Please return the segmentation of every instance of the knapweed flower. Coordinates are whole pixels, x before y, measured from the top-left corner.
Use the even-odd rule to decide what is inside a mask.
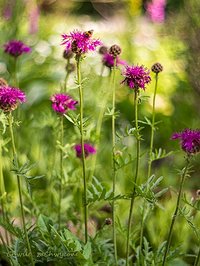
[[[50,97],[50,99],[52,103],[52,107],[55,112],[62,114],[66,113],[69,109],[71,110],[75,110],[75,106],[78,102],[72,99],[69,95],[60,93],[62,94],[54,94],[54,95]]]
[[[31,50],[31,48],[27,46],[22,42],[17,40],[12,40],[8,42],[9,43],[4,44],[4,52],[9,54],[14,57],[17,57],[24,53],[29,53]]]
[[[10,112],[16,109],[20,103],[22,103],[26,101],[26,97],[24,92],[17,88],[14,88],[6,86],[2,86],[1,88],[0,86],[0,109],[1,109],[5,112]]]
[[[96,149],[90,144],[86,143],[84,145],[85,158],[89,156],[90,154],[94,154],[96,153]],[[81,144],[78,144],[74,146],[75,152],[76,150],[76,155],[78,158],[82,158],[82,149]]]
[[[174,133],[171,138],[173,140],[180,139],[181,146],[184,151],[188,154],[195,154],[199,152],[200,152],[200,130],[196,130],[186,129],[179,133]]]
[[[62,36],[63,40],[62,45],[65,45],[67,50],[71,49],[74,54],[80,55],[88,52],[89,51],[93,51],[95,50],[97,46],[101,45],[101,41],[97,39],[92,39],[93,30],[89,31],[82,32],[78,30],[76,30],[68,34],[63,34]]]
[[[114,58],[111,54],[107,53],[105,53],[104,55],[103,53],[102,61],[103,65],[104,65],[109,68],[112,68],[114,65]],[[125,61],[119,59],[118,55],[116,58],[116,66],[123,65],[125,65]]]
[[[136,90],[141,89],[145,90],[145,88],[146,84],[150,83],[151,79],[150,75],[149,77],[150,70],[149,70],[143,66],[136,66],[132,65],[134,66],[126,66],[126,68],[123,74],[125,78],[122,82],[122,83],[126,83],[131,89],[135,89]]]
[[[152,21],[158,23],[162,23],[165,19],[165,14],[166,0],[152,0],[152,2],[149,2],[147,5],[147,11],[149,16]]]

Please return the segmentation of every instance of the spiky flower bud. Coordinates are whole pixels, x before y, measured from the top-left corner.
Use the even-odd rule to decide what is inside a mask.
[[[163,66],[159,63],[155,63],[151,68],[152,72],[156,73],[157,74],[163,71]]]
[[[73,57],[74,54],[73,53],[71,50],[72,49],[66,49],[65,51],[64,49],[63,56],[64,59],[69,59]]]
[[[112,225],[112,219],[110,218],[106,218],[105,221],[105,225]]]
[[[0,87],[8,86],[8,84],[6,80],[2,78],[0,78]]]
[[[107,53],[108,52],[108,48],[105,46],[101,46],[99,49],[99,54],[102,54],[103,55]]]
[[[109,50],[109,53],[114,57],[116,57],[121,54],[121,48],[117,45],[112,45]]]

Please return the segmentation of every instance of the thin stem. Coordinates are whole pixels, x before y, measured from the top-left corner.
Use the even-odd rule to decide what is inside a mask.
[[[187,158],[186,165],[184,169],[184,171],[181,178],[181,181],[178,194],[176,206],[172,219],[168,236],[167,240],[166,247],[162,264],[162,266],[164,266],[166,261],[167,255],[170,247],[172,234],[174,224],[176,220],[177,215],[180,203],[181,195],[182,195],[182,191],[186,175],[189,164],[190,163],[189,158]]]
[[[153,99],[152,116],[151,130],[150,141],[149,153],[148,168],[148,172],[147,177],[149,178],[151,174],[152,162],[152,154],[154,141],[155,123],[155,109],[156,97],[158,81],[158,73],[156,73],[155,78],[155,85]],[[142,252],[142,248],[143,236],[144,228],[146,219],[144,217],[144,211],[146,208],[146,202],[144,201],[143,205],[142,220],[140,232],[140,252]]]
[[[17,87],[20,85],[18,84],[19,82],[18,83],[17,70],[17,62],[18,62],[17,58],[14,58],[14,65],[13,78],[14,86]]]
[[[1,199],[0,202],[1,200],[2,213],[3,219],[6,220],[7,214],[7,207],[6,205],[7,201],[7,197],[4,196],[6,195],[4,180],[3,173],[2,156],[2,141],[0,141],[0,195]],[[9,243],[8,233],[6,229],[5,230],[5,234],[7,246]],[[5,202],[4,199],[4,197],[5,198]]]
[[[61,115],[60,120],[60,146],[61,144],[60,151],[60,175],[59,192],[59,201],[58,218],[58,222],[59,228],[60,230],[61,222],[61,208],[62,192],[63,175],[63,140],[64,134],[63,119],[63,115]]]
[[[115,138],[116,131],[115,126],[115,98],[116,80],[115,76],[116,74],[116,58],[114,59],[113,76],[113,81],[112,100],[112,160],[113,178],[113,197],[115,197],[116,183],[116,175],[115,150],[116,141]],[[114,249],[114,253],[115,265],[117,265],[117,246],[116,233],[115,214],[115,200],[113,200],[112,203],[112,210],[113,228],[113,237]]]
[[[195,260],[194,266],[198,266],[199,265],[200,257],[200,247],[197,255],[197,256]]]
[[[158,73],[156,73],[155,78],[155,86],[153,98],[153,102],[152,115],[151,132],[150,144],[149,153],[148,170],[148,178],[149,178],[151,174],[152,161],[151,157],[152,158],[153,145],[154,139],[155,123],[155,103],[157,90],[158,78]]]
[[[83,181],[84,191],[83,195],[84,209],[84,215],[85,233],[85,243],[87,243],[88,239],[88,214],[87,195],[87,189],[86,170],[85,154],[84,145],[84,138],[83,119],[83,92],[81,76],[80,61],[80,57],[77,57],[77,81],[79,88],[80,107],[80,129],[81,141],[82,159],[82,165]]]
[[[129,250],[130,234],[132,219],[132,215],[134,203],[135,197],[135,185],[137,182],[138,175],[139,171],[140,150],[140,138],[138,130],[139,130],[138,123],[138,90],[135,90],[134,93],[135,114],[135,126],[137,137],[137,141],[136,146],[137,144],[136,151],[136,160],[135,173],[133,189],[131,200],[128,222],[127,236],[126,251],[126,266],[130,265],[129,264],[128,260],[129,256]]]
[[[68,65],[69,67],[70,61],[71,60],[67,59],[67,63],[66,74],[64,82],[64,93],[68,92],[67,91],[67,83],[69,76]]]
[[[27,231],[25,221],[25,216],[23,206],[22,193],[21,188],[21,184],[19,175],[17,175],[18,192],[19,194],[20,206],[22,222],[23,229],[27,244],[27,248],[29,252],[32,266],[36,265],[35,264],[34,262],[32,253]],[[11,112],[10,112],[8,116],[8,120],[10,133],[12,145],[13,155],[15,160],[17,161],[17,156],[15,144],[13,131],[13,127],[12,126],[13,120]]]

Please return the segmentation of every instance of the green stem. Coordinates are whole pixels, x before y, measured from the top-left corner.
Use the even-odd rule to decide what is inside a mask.
[[[140,151],[140,138],[138,130],[139,130],[138,125],[138,90],[135,89],[134,94],[135,113],[135,127],[137,136],[136,159],[135,173],[133,189],[131,200],[129,215],[128,222],[127,236],[126,251],[126,266],[130,265],[129,264],[128,257],[129,259],[129,251],[130,233],[132,220],[132,216],[133,208],[135,197],[135,185],[137,182],[138,175],[139,169]]]
[[[173,229],[174,225],[174,224],[176,220],[177,215],[180,203],[181,195],[182,195],[182,191],[186,175],[189,164],[190,163],[189,158],[187,158],[186,167],[185,165],[184,171],[181,178],[181,181],[178,194],[176,206],[172,219],[168,236],[167,240],[166,247],[162,264],[162,266],[164,266],[166,261],[167,255],[170,247],[172,234]]]
[[[17,58],[14,58],[14,65],[13,78],[13,82],[15,87],[18,87],[19,86],[18,82],[19,83],[18,81],[17,74],[17,61],[18,63]]]
[[[112,159],[113,177],[113,197],[115,197],[116,183],[116,175],[115,150],[116,141],[115,136],[116,132],[115,125],[115,99],[116,81],[116,77],[115,79],[116,71],[116,58],[114,59],[113,76],[113,81],[112,100]],[[113,200],[112,203],[112,210],[113,228],[113,235],[114,251],[115,265],[117,265],[117,244],[116,233],[115,214],[115,200]]]
[[[66,74],[64,82],[64,93],[68,92],[67,91],[67,83],[69,76],[68,66],[70,62],[69,58],[68,60],[67,58],[67,65]]]
[[[25,238],[26,238],[28,253],[29,251],[32,266],[36,265],[35,264],[34,262],[32,253],[27,231],[25,221],[25,216],[23,206],[22,193],[21,188],[21,184],[19,175],[17,175],[17,181],[18,189],[20,204],[21,216],[22,220],[22,224],[24,232]],[[11,112],[10,112],[8,116],[8,120],[10,133],[12,146],[13,154],[15,160],[17,161],[17,156],[15,144],[13,131],[13,127],[12,126],[13,120]]]
[[[200,247],[197,255],[197,256],[195,260],[194,266],[198,266],[199,265],[200,257]]]
[[[59,199],[58,216],[58,222],[59,228],[60,230],[61,222],[61,208],[62,192],[63,175],[63,146],[64,129],[63,124],[63,115],[61,115],[60,120],[60,146],[61,144],[60,151],[60,175],[59,192]]]
[[[158,81],[158,73],[156,73],[155,78],[155,85],[153,99],[152,115],[151,132],[149,153],[148,168],[148,172],[147,177],[149,178],[151,174],[152,162],[152,154],[154,141],[155,123],[155,109],[156,97]],[[144,220],[144,211],[146,208],[146,203],[144,200],[143,207],[142,220],[140,232],[140,254],[142,251],[142,247],[143,237],[144,227],[146,220],[145,218]]]
[[[5,196],[6,194],[4,180],[3,173],[2,156],[2,141],[0,141],[0,194],[1,200],[2,214],[4,221],[6,220],[7,214],[7,197]],[[7,230],[5,230],[5,234],[7,246],[9,243],[8,233]],[[5,202],[4,200],[5,197]]]
[[[84,215],[85,233],[85,243],[87,243],[88,239],[88,214],[87,195],[87,189],[86,170],[85,154],[84,145],[84,138],[83,119],[83,92],[81,76],[80,61],[80,57],[77,56],[76,61],[77,59],[77,81],[79,88],[80,109],[80,129],[81,141],[82,159],[82,165],[83,181],[84,193],[83,191],[84,210]]]
[[[148,170],[148,178],[149,178],[151,174],[152,161],[152,157],[153,145],[154,139],[155,123],[155,103],[157,90],[158,78],[158,73],[156,73],[155,78],[155,86],[153,98],[153,102],[152,115],[151,132],[150,144],[149,153]]]

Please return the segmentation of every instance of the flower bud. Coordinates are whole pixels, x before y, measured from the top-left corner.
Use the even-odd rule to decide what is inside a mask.
[[[159,63],[155,63],[151,68],[152,72],[156,73],[157,74],[163,71],[163,66]]]
[[[109,52],[112,56],[113,54],[113,57],[116,57],[121,54],[121,48],[117,45],[112,45],[109,50]]]

